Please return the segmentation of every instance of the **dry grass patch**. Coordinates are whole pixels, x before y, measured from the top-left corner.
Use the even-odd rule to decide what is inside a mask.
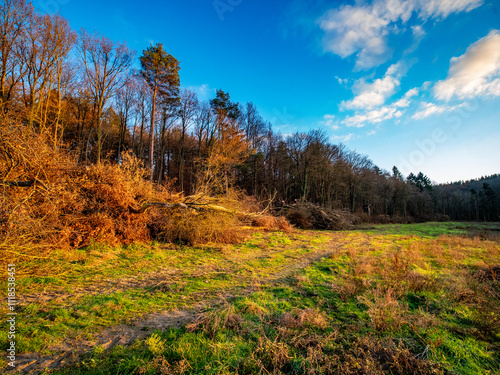
[[[287,364],[292,357],[288,345],[276,339],[272,341],[265,337],[259,337],[256,349],[253,351],[254,356],[258,358],[258,362],[263,366],[263,370],[279,371],[283,366]]]
[[[328,325],[328,319],[325,313],[316,309],[312,309],[309,308],[305,309],[295,309],[290,312],[286,312],[282,314],[278,321],[280,326],[288,328],[303,328],[307,327],[316,328],[322,330],[326,329]]]
[[[400,330],[402,325],[406,319],[408,308],[407,304],[398,300],[396,292],[390,288],[384,289],[378,286],[377,288],[367,292],[363,296],[358,296],[358,300],[366,305],[368,308],[367,312],[370,318],[373,329],[380,331],[387,331],[392,332]]]
[[[288,233],[293,231],[293,227],[287,219],[283,216],[277,217],[269,215],[262,215],[252,219],[252,226],[260,229],[269,230],[277,230],[282,231]]]
[[[403,375],[412,374],[419,375],[446,374],[447,372],[439,366],[425,360],[417,358],[401,341],[397,344],[390,338],[382,340],[368,336],[357,339],[353,344],[351,348],[340,361],[339,369],[334,373],[339,374],[357,375],[366,374],[386,374]]]
[[[186,326],[186,330],[190,332],[203,332],[209,337],[214,338],[218,330],[232,329],[237,331],[241,329],[241,324],[243,320],[240,314],[236,312],[234,305],[227,305],[216,311],[212,311],[202,314],[194,321]]]
[[[267,309],[261,306],[255,302],[250,300],[245,300],[242,304],[242,311],[246,313],[262,317],[268,314],[269,312]]]

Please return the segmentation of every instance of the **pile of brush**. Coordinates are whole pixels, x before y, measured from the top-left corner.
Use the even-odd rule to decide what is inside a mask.
[[[238,193],[230,194],[217,198],[206,196],[184,197],[180,194],[174,194],[166,188],[149,182],[147,178],[148,172],[132,153],[123,153],[120,165],[107,162],[87,167],[79,165],[71,154],[55,147],[49,136],[41,134],[25,126],[12,123],[0,126],[0,252],[3,258],[14,255],[25,256],[39,256],[53,248],[78,248],[86,246],[93,241],[114,245],[155,240],[193,244],[210,242],[233,243],[243,240],[241,227],[254,220],[254,225],[281,228],[289,225],[282,220],[254,213],[260,209],[258,203]]]
[[[150,184],[144,179],[144,170],[139,162],[130,154],[123,154],[123,162],[120,166],[107,163],[87,167],[79,166],[71,155],[54,148],[47,137],[25,127],[12,125],[0,128],[0,187],[2,191],[0,195],[1,204],[0,217],[0,238],[3,244],[67,248],[85,246],[92,240],[113,244],[149,240],[149,233],[147,215],[131,213],[128,208],[138,200],[157,199],[169,199],[170,195],[165,191]]]
[[[352,229],[354,225],[358,223],[359,219],[355,216],[349,213],[318,206],[308,202],[299,202],[292,205],[283,207],[282,210],[290,222],[291,223],[299,228],[306,229],[333,230],[345,230]]]

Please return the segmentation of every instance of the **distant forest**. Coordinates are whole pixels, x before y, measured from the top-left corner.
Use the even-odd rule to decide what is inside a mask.
[[[330,143],[325,133],[319,130],[283,136],[273,131],[272,124],[263,119],[253,103],[235,103],[227,92],[219,89],[214,98],[206,102],[199,101],[195,92],[182,88],[179,75],[180,63],[159,44],[149,46],[138,56],[123,43],[113,41],[99,34],[72,30],[67,20],[60,16],[37,13],[30,4],[22,0],[4,0],[0,6],[0,104],[1,128],[7,129],[15,123],[45,135],[48,143],[55,149],[62,150],[85,166],[102,163],[121,163],[122,152],[131,152],[149,168],[151,180],[187,195],[203,191],[212,195],[223,195],[231,188],[237,188],[260,199],[274,198],[276,204],[291,204],[297,201],[308,202],[324,207],[393,220],[447,220],[500,221],[500,175],[495,175],[451,184],[433,185],[428,177],[420,173],[403,176],[395,166],[391,172],[380,169],[367,157],[340,145]],[[9,179],[9,170],[1,170],[0,177],[4,183]],[[2,153],[3,165],[9,165],[9,154]]]

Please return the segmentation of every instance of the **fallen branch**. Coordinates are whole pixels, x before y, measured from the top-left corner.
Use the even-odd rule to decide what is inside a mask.
[[[268,207],[264,210],[258,213],[249,213],[236,210],[229,209],[225,207],[208,203],[204,204],[194,203],[169,203],[153,202],[149,202],[144,204],[141,208],[137,209],[131,206],[128,207],[130,212],[139,214],[144,212],[148,209],[154,206],[162,208],[172,209],[173,208],[188,209],[192,209],[196,211],[211,210],[235,215],[239,215],[247,217],[254,218],[262,216],[268,209]]]
[[[128,207],[130,212],[140,214],[138,213],[143,213],[148,209],[154,206],[156,206],[164,208],[180,208],[187,209],[188,207],[186,204],[182,203],[175,203],[169,204],[171,203],[152,202],[148,202],[143,205],[140,209],[137,209],[131,206]]]
[[[36,182],[34,181],[3,181],[2,184],[4,185],[18,187],[30,187]]]
[[[36,180],[26,181],[4,181],[0,182],[1,185],[4,185],[16,187],[30,187],[36,184],[38,184],[43,188],[48,191],[49,190],[40,180],[34,179]]]

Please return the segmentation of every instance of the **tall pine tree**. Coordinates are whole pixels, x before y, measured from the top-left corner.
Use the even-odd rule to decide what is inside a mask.
[[[180,80],[179,75],[179,64],[178,60],[164,50],[162,44],[159,43],[155,46],[151,46],[144,50],[143,54],[140,58],[141,68],[141,75],[152,90],[152,106],[150,132],[150,146],[149,151],[150,173],[150,180],[153,181],[154,169],[154,150],[155,122],[156,106],[157,102],[165,104],[170,104],[178,101],[179,95]]]

